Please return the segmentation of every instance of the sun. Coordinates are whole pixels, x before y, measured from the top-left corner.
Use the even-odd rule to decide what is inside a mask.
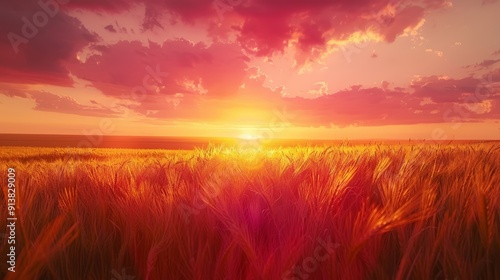
[[[238,136],[239,141],[239,145],[241,149],[248,150],[261,149],[262,145],[261,140],[262,138],[260,134],[246,132]]]
[[[244,133],[239,136],[240,139],[249,141],[253,140],[257,140],[261,138],[260,136],[255,134],[249,133]]]

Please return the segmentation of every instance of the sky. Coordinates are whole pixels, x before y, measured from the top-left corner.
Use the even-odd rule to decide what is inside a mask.
[[[439,140],[466,139],[500,139],[500,0],[227,0],[31,0],[25,1],[7,0],[0,3],[0,99],[1,133],[231,137],[340,139],[416,139]]]

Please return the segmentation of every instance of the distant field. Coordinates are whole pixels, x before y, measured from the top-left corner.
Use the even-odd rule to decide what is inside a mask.
[[[181,150],[204,149],[212,145],[241,146],[243,140],[236,138],[183,137],[138,136],[84,135],[62,135],[40,134],[35,135],[27,134],[0,134],[0,147],[49,147],[56,148],[60,147],[73,148],[113,148],[136,149],[158,149]],[[270,148],[327,145],[339,145],[347,142],[353,145],[380,144],[397,144],[404,145],[427,144],[446,144],[451,143],[458,144],[499,143],[499,141],[472,140],[436,141],[430,140],[430,141],[410,139],[402,140],[323,140],[317,139],[313,140],[301,139],[264,139],[255,140],[259,146]]]
[[[253,149],[225,148],[221,146],[186,151],[101,149],[0,147],[0,166],[2,182],[7,182],[7,168],[14,168],[16,175],[16,247],[17,252],[16,273],[8,273],[6,279],[250,279],[500,279],[500,145],[493,143],[471,144],[414,144],[356,145],[344,143],[331,146]],[[7,221],[7,188],[2,183],[0,220]],[[3,260],[9,247],[3,234],[0,247]],[[0,270],[4,275],[8,265],[1,261]]]

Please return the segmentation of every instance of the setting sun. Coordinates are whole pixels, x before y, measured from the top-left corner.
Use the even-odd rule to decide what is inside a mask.
[[[261,136],[253,133],[246,133],[239,136],[239,138],[243,140],[257,140],[262,138]]]

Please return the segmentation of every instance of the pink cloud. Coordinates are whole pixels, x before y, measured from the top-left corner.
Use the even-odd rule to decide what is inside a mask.
[[[335,125],[340,127],[351,126],[369,126],[448,122],[452,119],[457,118],[462,122],[479,122],[484,120],[495,119],[500,116],[500,90],[493,85],[497,76],[492,76],[487,84],[483,84],[479,78],[443,79],[433,76],[425,77],[413,82],[410,88],[390,88],[388,84],[384,83],[383,87],[365,88],[361,86],[354,86],[348,89],[312,98],[294,97],[285,97],[280,94],[282,89],[278,88],[273,90],[264,86],[265,78],[252,68],[248,70],[248,76],[238,94],[229,98],[212,100],[193,95],[186,99],[182,99],[179,106],[174,109],[165,105],[159,97],[152,99],[136,108],[139,112],[152,118],[182,119],[203,122],[218,122],[225,113],[246,110],[250,112],[270,112],[284,108],[291,114],[297,116],[291,123],[296,126],[310,126],[314,127]],[[149,110],[156,110],[155,114],[145,114]]]
[[[423,18],[425,9],[421,7],[417,6],[410,6],[403,9],[393,17],[387,27],[381,29],[381,33],[383,34],[386,41],[391,42],[395,41],[398,35],[403,34],[404,30],[408,28],[414,28],[420,23]]]
[[[381,87],[365,88],[361,86],[354,86],[348,89],[311,98],[281,96],[282,88],[271,89],[264,86],[265,76],[260,75],[251,67],[243,81],[244,86],[239,89],[236,95],[228,96],[205,96],[198,94],[150,94],[141,102],[130,104],[123,103],[119,105],[142,115],[147,119],[170,120],[180,120],[205,123],[238,122],[238,118],[227,118],[227,115],[243,110],[260,117],[264,116],[259,112],[271,112],[285,108],[288,113],[297,116],[291,121],[294,126],[316,127],[333,125],[342,127],[349,126],[370,126],[448,122],[457,118],[460,122],[477,122],[500,118],[500,89],[494,84],[500,80],[500,68],[480,78],[446,79],[434,76],[424,77],[412,83],[410,88],[390,88],[386,82]],[[90,105],[83,105],[70,98],[58,96],[49,92],[28,92],[28,97],[17,95],[21,97],[30,98],[36,101],[35,110],[90,116],[119,117],[118,111],[90,100]],[[0,90],[0,92],[12,97],[12,90]],[[319,90],[325,87],[318,83]],[[247,120],[241,120],[244,124]]]
[[[478,94],[481,90],[481,99],[483,100],[497,97],[499,92],[494,83],[500,79],[497,75],[498,75],[500,69],[496,69],[481,77],[482,78],[468,77],[460,79],[455,79],[444,77],[433,76],[421,78],[412,82],[411,86],[414,91],[414,96],[421,98],[428,98],[437,103],[463,102],[471,96]],[[484,88],[488,88],[488,92],[484,95],[482,92]]]
[[[69,114],[85,116],[104,117],[117,117],[119,114],[111,108],[105,106],[94,100],[88,100],[93,105],[84,105],[79,103],[72,98],[67,96],[61,96],[45,91],[33,90],[24,85],[16,85],[0,84],[0,94],[13,98],[14,97],[34,100],[35,104],[33,110],[59,113],[64,114]]]
[[[30,98],[34,100],[36,104],[35,105],[34,110],[42,111],[55,112],[66,114],[70,114],[86,116],[105,117],[110,117],[117,116],[117,113],[111,109],[98,106],[88,106],[77,103],[75,100],[69,97],[61,96],[47,92],[43,91],[38,91],[30,93]]]
[[[81,78],[89,81],[106,95],[115,96],[130,96],[136,87],[142,87],[147,89],[149,95],[156,93],[163,95],[172,95],[177,93],[190,94],[206,94],[211,97],[221,97],[234,95],[244,78],[248,59],[236,44],[222,44],[216,43],[207,47],[203,44],[194,44],[183,39],[166,41],[163,45],[151,43],[147,47],[137,42],[129,42],[123,41],[113,45],[98,47],[102,54],[97,54],[90,57],[84,62],[78,62],[70,65],[71,71]]]
[[[17,86],[6,84],[0,84],[0,94],[2,94],[9,97],[16,97],[27,98],[28,96],[29,89],[25,86],[21,85],[15,85]]]

